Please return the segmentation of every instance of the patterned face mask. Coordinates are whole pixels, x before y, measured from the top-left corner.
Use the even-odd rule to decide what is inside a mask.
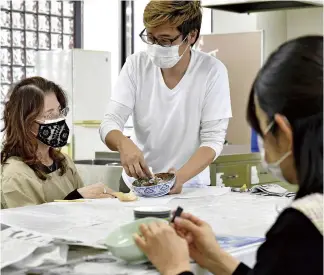
[[[43,123],[37,122],[39,125],[38,135],[37,133],[37,139],[39,140],[46,145],[51,146],[49,147],[57,148],[65,146],[67,143],[69,135],[69,128],[66,122],[65,118],[60,118],[60,119],[42,122]]]

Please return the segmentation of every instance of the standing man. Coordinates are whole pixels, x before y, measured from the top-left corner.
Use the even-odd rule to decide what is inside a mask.
[[[200,1],[163,1],[151,0],[144,10],[144,24],[145,28],[140,34],[141,39],[147,44],[147,51],[136,53],[128,57],[121,71],[105,116],[100,128],[100,134],[103,141],[111,150],[119,152],[124,170],[120,182],[120,191],[128,192],[134,178],[151,176],[148,166],[152,167],[153,173],[166,172],[172,168],[176,174],[176,183],[170,193],[180,193],[184,184],[193,186],[210,185],[209,164],[219,156],[222,150],[229,119],[232,115],[231,109],[228,76],[226,68],[218,59],[202,52],[196,51],[192,48],[199,36],[202,19],[202,14]],[[131,114],[133,114],[134,133],[131,139],[124,136],[122,132],[125,124]]]

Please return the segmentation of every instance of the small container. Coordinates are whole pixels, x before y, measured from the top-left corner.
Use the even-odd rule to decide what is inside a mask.
[[[171,216],[171,209],[167,207],[158,206],[154,207],[139,207],[134,209],[134,216],[135,220],[150,217],[158,218],[162,219],[169,220]]]

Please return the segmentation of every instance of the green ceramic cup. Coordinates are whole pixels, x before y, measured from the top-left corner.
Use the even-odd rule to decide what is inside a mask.
[[[142,263],[147,262],[147,259],[143,252],[138,248],[134,241],[133,237],[134,233],[139,233],[139,226],[142,224],[148,224],[154,222],[168,222],[165,220],[152,217],[136,220],[133,222],[125,225],[112,232],[106,239],[105,244],[109,250],[114,256],[132,264],[137,263]]]

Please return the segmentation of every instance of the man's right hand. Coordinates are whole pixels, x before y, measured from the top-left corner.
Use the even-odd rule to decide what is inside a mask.
[[[149,168],[145,162],[143,154],[139,149],[130,139],[125,137],[121,142],[119,148],[118,146],[118,150],[120,154],[121,163],[127,175],[131,177],[138,178],[144,178],[148,177],[151,178],[152,174]]]

